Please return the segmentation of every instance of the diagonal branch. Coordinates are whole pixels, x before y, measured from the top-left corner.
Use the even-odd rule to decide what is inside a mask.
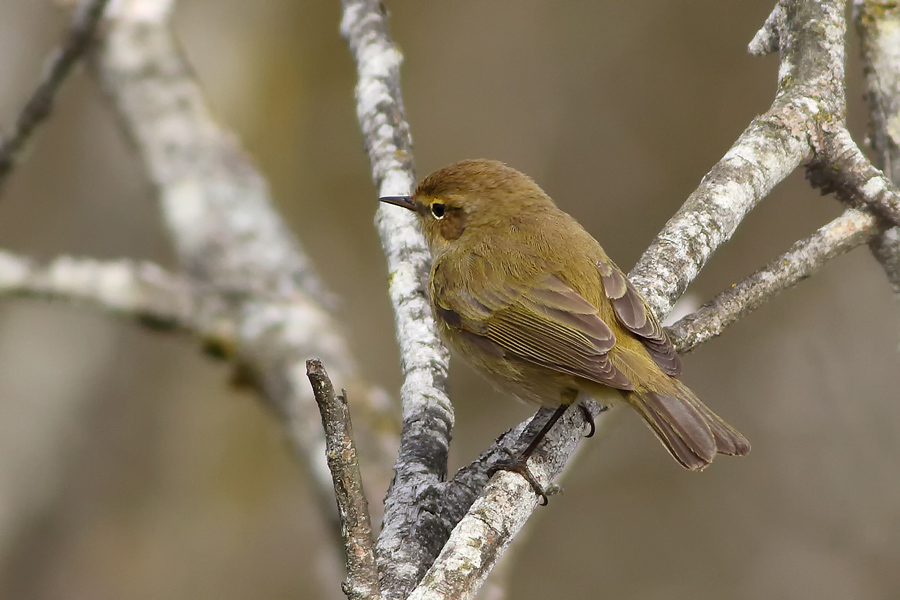
[[[823,188],[823,192],[835,191],[840,199],[848,204],[866,208],[894,226],[900,225],[900,195],[894,185],[882,171],[872,165],[852,139],[846,129],[842,128],[825,138],[819,157],[810,167],[809,175],[814,186]]]
[[[772,107],[763,115],[755,119],[723,158],[704,178],[698,188],[666,225],[638,262],[629,277],[659,315],[666,315],[715,250],[731,237],[740,221],[773,187],[814,154],[817,128],[822,124],[842,126],[845,113],[844,94],[844,1],[807,2],[803,0],[781,0],[751,44],[751,52],[759,54],[778,48],[781,52],[778,89]]]
[[[669,336],[676,345],[679,353],[689,352],[701,344],[721,334],[725,328],[764,304],[783,291],[814,274],[828,261],[870,240],[879,233],[880,229],[877,218],[867,213],[854,209],[847,209],[843,214],[818,230],[811,236],[794,244],[789,250],[740,283],[721,293],[691,314],[684,317],[668,329]]]
[[[14,167],[17,159],[26,143],[44,120],[50,115],[56,95],[75,65],[88,49],[96,31],[109,0],[83,0],[76,9],[62,45],[51,58],[45,74],[18,116],[12,134],[0,140],[0,189],[11,171]]]
[[[312,475],[323,515],[334,518],[332,479],[324,460],[324,435],[306,375],[305,359],[317,354],[330,365],[332,376],[354,391],[358,419],[393,423],[391,407],[384,392],[362,382],[345,338],[327,309],[329,298],[304,253],[274,207],[267,184],[230,132],[219,126],[211,116],[205,98],[168,27],[172,1],[121,0],[112,6],[94,64],[119,114],[126,133],[135,144],[158,195],[163,216],[183,270],[207,290],[198,309],[203,320],[235,323],[235,356],[267,402],[276,410],[292,443]],[[374,476],[386,481],[396,437],[395,431],[375,426],[365,429],[366,464]]]

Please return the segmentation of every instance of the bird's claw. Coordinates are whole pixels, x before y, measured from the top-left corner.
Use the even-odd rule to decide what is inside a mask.
[[[548,497],[561,492],[561,487],[555,484],[552,484],[546,488],[542,486],[528,469],[527,462],[519,457],[511,457],[507,459],[501,459],[488,468],[487,473],[488,477],[492,477],[497,471],[510,471],[518,474],[526,480],[530,485],[535,494],[539,497],[539,504],[542,506],[547,506],[549,501]]]

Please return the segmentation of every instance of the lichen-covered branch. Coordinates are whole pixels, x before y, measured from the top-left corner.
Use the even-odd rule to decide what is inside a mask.
[[[151,263],[127,260],[107,261],[62,256],[46,264],[40,264],[31,259],[0,250],[0,298],[35,298],[93,308],[111,314],[134,320],[156,329],[188,331],[203,336],[208,335],[196,320],[196,291],[191,283]]]
[[[840,186],[841,196],[866,210],[851,209],[736,288],[690,322],[703,328],[702,332],[683,331],[685,347],[698,343],[777,292],[808,276],[829,259],[873,237],[885,226],[877,218],[895,222],[900,213],[896,190],[864,157],[846,131],[844,76],[845,1],[780,0],[749,48],[756,54],[781,51],[776,98],[769,110],[754,120],[655,239],[629,276],[659,317],[664,317],[716,250],[731,237],[745,216],[786,176],[804,164],[812,171],[827,169],[830,185]],[[359,69],[358,103],[360,120],[381,195],[407,194],[411,175],[394,188],[387,184],[388,165],[408,166],[408,128],[404,122],[397,77],[398,54],[390,43],[380,4],[374,1],[345,1],[344,33],[350,40]],[[411,598],[471,598],[533,509],[537,500],[527,484],[516,475],[503,473],[494,478],[454,528],[442,550]],[[486,468],[508,436],[445,485],[413,485],[404,500],[420,504],[416,514],[443,515],[445,519],[432,521],[441,529],[428,529],[429,537],[440,539],[454,522],[450,515],[464,507],[484,483]],[[386,597],[406,597],[407,583],[416,580],[429,556],[414,516],[396,512],[407,521],[398,530],[407,536],[379,540],[381,576]],[[529,466],[542,484],[549,484],[562,469],[580,440],[582,420],[572,413],[551,431]],[[388,234],[416,240],[408,215],[397,214]],[[409,255],[415,260],[421,294],[427,260],[418,247]],[[403,334],[402,296],[394,295],[402,341]],[[396,263],[391,243],[385,242],[393,275]],[[380,213],[378,224],[384,236],[385,217]],[[431,400],[429,390],[416,406]],[[713,311],[723,320],[713,324]],[[443,454],[434,461],[443,464]]]
[[[866,77],[867,97],[870,113],[869,141],[877,156],[878,165],[893,182],[900,181],[900,5],[893,0],[854,0],[854,15],[861,42],[862,59]]]
[[[872,165],[852,139],[846,129],[842,128],[825,138],[820,156],[810,167],[810,180],[825,191],[834,191],[842,200],[851,205],[866,207],[881,218],[895,226],[900,225],[900,196],[895,186],[882,171]]]
[[[745,216],[782,180],[804,161],[811,149],[802,136],[796,135],[795,131],[807,119],[796,103],[789,101],[780,101],[767,112],[754,120],[732,147],[704,178],[679,211],[671,218],[628,276],[658,315],[666,315],[716,249],[729,239]]]
[[[0,140],[0,190],[26,143],[42,122],[50,115],[56,95],[73,68],[90,46],[109,0],[83,0],[76,8],[63,42],[51,58],[47,68],[39,84],[19,114],[11,134]]]
[[[184,272],[211,292],[202,296],[197,310],[204,321],[227,321],[235,324],[235,358],[282,420],[293,444],[310,469],[324,514],[334,515],[331,477],[324,460],[324,436],[306,376],[305,359],[317,354],[330,365],[333,375],[356,393],[357,418],[364,421],[370,413],[391,414],[386,394],[361,382],[346,341],[327,309],[328,296],[295,239],[275,209],[266,183],[231,133],[220,127],[210,115],[205,98],[174,39],[168,23],[172,2],[155,0],[121,0],[110,7],[94,65],[121,118],[122,126],[134,143],[157,190],[164,219]],[[386,481],[396,437],[395,431],[367,427],[366,465]],[[378,417],[377,422],[388,423],[391,419]]]
[[[775,101],[767,112],[754,120],[728,152],[704,178],[698,188],[666,225],[638,262],[629,276],[658,315],[666,315],[716,249],[729,239],[748,212],[792,171],[814,155],[817,129],[821,123],[842,125],[845,113],[843,64],[845,24],[842,1],[807,2],[803,0],[782,0],[751,44],[751,51],[758,54],[780,49],[782,58],[779,70],[779,83]]]
[[[854,0],[856,25],[861,41],[861,56],[866,76],[867,97],[870,114],[869,142],[876,155],[876,164],[896,185],[900,185],[900,7],[895,1],[877,0]],[[869,243],[870,249],[885,270],[896,296],[900,298],[900,228],[894,227],[873,238]]]
[[[504,554],[515,536],[529,520],[538,503],[538,497],[528,482],[517,474],[501,470],[487,483],[482,492],[455,527],[439,555],[409,598],[413,600],[462,599],[472,598]],[[574,408],[569,410],[546,436],[545,440],[528,460],[528,469],[544,489],[551,488],[553,479],[565,468],[582,438],[584,421],[580,411]],[[512,439],[527,428],[527,423],[522,423],[513,432]],[[591,411],[598,426],[602,425],[595,405]]]
[[[778,92],[770,110],[752,122],[728,153],[709,173],[679,212],[669,221],[629,276],[659,316],[664,317],[712,254],[723,243],[728,240],[746,214],[785,176],[820,152],[824,136],[842,129],[844,116],[843,62],[845,25],[843,15],[844,3],[839,1],[807,2],[803,0],[780,1],[750,48],[758,52],[780,49],[782,55]],[[471,598],[478,588],[468,584],[471,579],[482,581],[509,542],[503,537],[515,531],[533,509],[535,501],[530,492],[513,489],[524,484],[513,476],[505,474],[492,480],[472,509],[455,528],[445,548],[414,593],[415,598]],[[577,443],[581,420],[571,419],[551,431],[546,444],[561,450],[565,458],[554,462],[547,475],[556,476]],[[459,561],[458,552],[464,552],[467,559]],[[472,548],[478,548],[477,556],[472,556]]]
[[[353,433],[346,393],[337,394],[320,360],[307,360],[307,372],[320,413],[325,434],[327,461],[332,475],[337,503],[345,552],[348,577],[343,589],[350,600],[377,600],[380,596],[375,556],[375,547],[368,505],[363,489],[363,485]]]
[[[670,327],[668,331],[680,354],[689,352],[701,344],[721,334],[726,327],[764,304],[783,291],[814,274],[828,261],[870,240],[880,232],[878,219],[871,214],[854,209],[847,209],[843,214],[818,230],[811,236],[794,244],[789,250],[746,279],[721,293],[691,314],[686,316]]]
[[[405,598],[434,556],[442,540],[429,539],[420,532],[433,531],[439,520],[434,509],[427,506],[429,499],[440,497],[439,485],[446,476],[450,434],[454,417],[445,386],[449,357],[438,336],[426,295],[430,256],[424,239],[412,214],[383,207],[377,208],[376,224],[388,262],[390,296],[394,310],[404,381],[401,391],[403,419],[399,456],[395,466],[394,479],[385,501],[385,514],[378,544],[378,556],[383,595],[388,598]],[[344,0],[341,30],[348,42],[357,66],[357,114],[372,167],[373,178],[379,195],[408,194],[415,182],[409,131],[404,112],[399,83],[400,53],[391,40],[383,5],[377,0]],[[372,205],[375,210],[377,196],[373,196]]]

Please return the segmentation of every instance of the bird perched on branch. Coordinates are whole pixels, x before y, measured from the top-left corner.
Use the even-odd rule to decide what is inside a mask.
[[[429,286],[433,310],[445,342],[497,386],[527,401],[560,409],[522,454],[516,470],[525,474],[524,461],[568,405],[587,394],[605,406],[622,400],[638,412],[674,458],[687,469],[698,471],[709,465],[716,454],[745,455],[750,451],[749,441],[704,405],[678,378],[682,365],[669,338],[639,293],[594,238],[556,204],[530,177],[497,161],[477,159],[459,162],[428,175],[410,196],[386,197],[381,200],[416,212],[433,255]],[[542,497],[544,493],[528,473],[529,480]]]

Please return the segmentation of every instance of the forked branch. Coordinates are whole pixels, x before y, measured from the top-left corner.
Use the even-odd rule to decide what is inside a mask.
[[[716,250],[730,238],[745,216],[785,177],[803,164],[828,174],[832,186],[840,185],[843,197],[860,209],[851,209],[732,290],[679,325],[675,335],[685,349],[704,341],[778,292],[808,276],[828,260],[876,235],[888,223],[897,221],[898,194],[893,185],[866,161],[845,130],[844,53],[845,1],[782,0],[751,44],[752,53],[781,52],[778,92],[770,109],[752,122],[649,247],[629,276],[659,317],[663,318]],[[401,542],[379,539],[383,592],[387,598],[404,598],[431,564],[410,598],[471,598],[519,528],[526,522],[537,501],[529,486],[514,474],[500,473],[485,487],[481,496],[459,522],[444,520],[441,535],[429,528],[429,536],[440,538],[456,526],[432,565],[433,547],[416,532],[414,513],[397,512],[382,537],[401,531],[409,534]],[[397,70],[399,56],[387,33],[386,17],[377,1],[345,1],[344,31],[354,52],[360,77],[357,93],[359,115],[380,195],[408,193],[412,175],[405,175],[397,186],[385,185],[385,165],[398,158],[409,164],[408,125],[404,122]],[[528,464],[541,482],[549,481],[563,469],[581,436],[581,419],[572,414],[548,435],[542,449]],[[416,238],[417,250],[410,255],[419,295],[424,288],[425,269],[419,241],[409,222],[387,223],[379,212],[379,226],[392,274],[403,271],[396,250]],[[413,500],[427,507],[428,514],[451,514],[453,503],[464,503],[455,509],[466,509],[469,495],[454,495],[456,481],[441,487],[424,478],[415,487],[403,490],[405,507]],[[403,350],[405,361],[415,360],[419,352],[439,353],[437,340]],[[429,429],[424,417],[436,424],[447,411],[441,403],[439,413],[415,413],[417,428]],[[419,400],[406,398],[403,406],[429,406],[430,394]],[[407,310],[402,297],[391,292],[398,315]],[[466,474],[485,472],[480,461],[463,470]],[[401,452],[397,473],[412,465]],[[476,492],[484,478],[473,477],[468,487]],[[404,340],[402,316],[398,316],[399,335]],[[395,502],[396,486],[389,492],[388,503]],[[408,215],[396,210],[391,216],[402,219]],[[427,312],[418,314],[432,327]],[[404,547],[416,552],[385,551]],[[434,464],[444,464],[442,453]],[[446,451],[443,442],[434,450]]]

